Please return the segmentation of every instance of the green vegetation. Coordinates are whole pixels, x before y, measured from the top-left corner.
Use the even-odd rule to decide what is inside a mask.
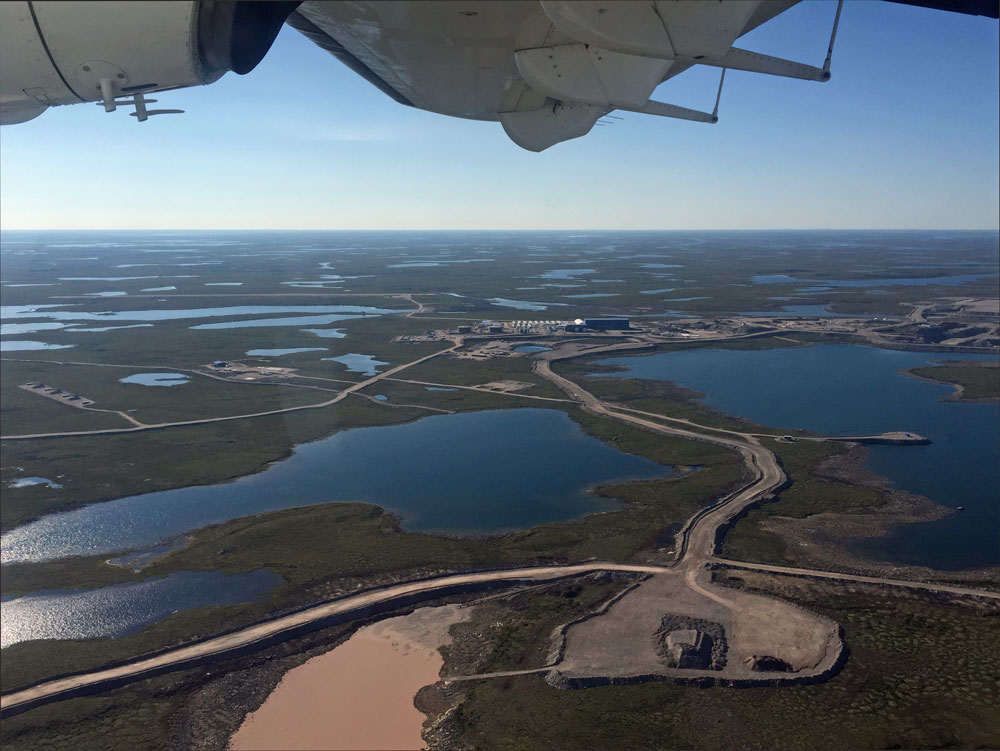
[[[949,400],[969,400],[1000,399],[1000,367],[997,363],[983,362],[945,362],[938,365],[916,368],[902,372],[908,375],[937,382],[946,383],[956,386],[956,393],[949,397]]]
[[[174,718],[185,701],[183,694],[175,694],[180,689],[196,686],[192,679],[197,669],[150,680],[110,694],[76,699],[39,708],[27,714],[4,719],[2,732],[3,744],[8,751],[46,748],[55,751],[77,751],[81,749],[105,749],[109,751],[132,751],[136,749],[166,748]]]
[[[653,683],[633,686],[610,686],[571,691],[554,689],[536,675],[467,683],[466,698],[453,715],[454,747],[481,749],[601,749],[605,748],[768,749],[993,747],[1000,744],[1000,685],[996,666],[1000,664],[1000,640],[993,617],[970,607],[940,605],[913,595],[874,589],[752,575],[755,589],[791,600],[841,623],[851,652],[844,670],[827,682],[813,686],[705,689]]]
[[[986,748],[1000,744],[1000,720],[993,708],[1000,702],[1000,642],[991,611],[940,603],[909,593],[741,572],[728,583],[790,600],[841,623],[851,655],[838,676],[814,686],[704,689],[655,683],[569,691],[552,688],[536,675],[463,683],[464,699],[449,722],[453,747],[483,749],[589,748],[800,749],[837,748]],[[285,656],[337,643],[347,629],[340,627],[280,645],[255,656],[153,678],[101,695],[53,704],[4,721],[2,735],[5,749],[145,748],[166,747],[179,736],[196,705],[211,716],[232,701],[222,690],[232,676],[244,686],[263,670],[291,665]],[[575,597],[576,583],[568,582],[515,596],[492,628],[481,629],[483,665],[491,669],[532,667],[539,663],[556,612],[564,623],[622,585],[620,581],[602,592],[586,579]]]
[[[7,564],[0,568],[0,580],[4,596],[17,597],[29,592],[46,589],[90,588],[134,581],[141,578],[130,569],[106,563],[108,555],[85,556],[73,557],[38,563]]]
[[[365,378],[323,358],[359,352],[396,365],[442,350],[448,343],[392,341],[462,321],[584,317],[596,314],[656,315],[667,309],[709,315],[745,310],[779,310],[784,304],[827,305],[838,312],[900,313],[911,301],[949,295],[995,295],[995,278],[958,286],[851,288],[798,292],[800,283],[749,283],[756,274],[785,274],[807,285],[830,279],[939,276],[954,273],[953,261],[993,269],[996,249],[976,240],[940,251],[941,269],[906,267],[904,251],[858,246],[831,251],[810,245],[782,254],[750,237],[713,239],[692,249],[666,235],[625,234],[615,252],[583,259],[578,244],[548,232],[527,243],[464,252],[496,255],[494,262],[392,269],[409,255],[436,253],[445,234],[386,239],[363,234],[304,252],[250,253],[159,280],[84,281],[97,271],[90,255],[45,249],[4,256],[4,280],[59,282],[54,287],[4,287],[4,304],[59,304],[90,313],[253,305],[369,305],[410,311],[412,304],[384,293],[415,293],[434,309],[418,316],[369,316],[315,326],[345,332],[345,338],[320,337],[298,326],[192,329],[227,318],[157,321],[154,327],[91,333],[47,329],[36,338],[73,349],[3,353],[4,434],[113,428],[126,424],[120,416],[74,409],[17,389],[19,383],[43,380],[150,423],[248,413],[323,401],[344,384]],[[453,569],[605,558],[623,561],[670,561],[673,533],[691,513],[741,482],[743,469],[736,454],[704,443],[669,439],[584,413],[564,402],[527,399],[533,395],[563,400],[566,395],[531,371],[531,360],[515,357],[478,361],[441,356],[329,408],[194,427],[107,437],[5,442],[0,446],[0,479],[37,475],[56,479],[64,488],[28,487],[5,493],[0,525],[5,530],[52,511],[144,492],[224,481],[261,470],[301,444],[351,427],[400,424],[432,413],[531,406],[565,410],[588,433],[625,451],[693,470],[676,477],[604,486],[593,491],[625,502],[620,510],[497,537],[464,539],[403,532],[394,516],[372,505],[336,503],[269,513],[197,530],[190,545],[156,560],[139,574],[106,564],[101,556],[3,568],[3,593],[99,586],[187,570],[276,571],[285,581],[263,602],[183,611],[128,638],[20,643],[4,650],[3,690],[251,623],[280,611],[365,586]],[[996,664],[996,640],[983,616],[892,596],[803,584],[798,592],[775,591],[844,623],[853,654],[847,670],[827,685],[793,689],[701,690],[655,685],[559,692],[533,677],[469,684],[470,697],[454,716],[461,747],[820,747],[831,742],[853,747],[998,745],[995,674],[984,676],[976,657]],[[3,740],[9,748],[165,748],[213,678],[200,669],[154,678],[99,697],[62,702],[3,722]],[[790,552],[758,523],[772,515],[796,516],[877,506],[886,500],[882,489],[853,486],[825,475],[820,466],[844,449],[830,444],[771,442],[793,480],[776,501],[751,512],[726,537],[727,556],[788,563]],[[587,582],[578,592],[569,584],[514,598],[491,639],[483,670],[540,665],[550,628],[599,602],[611,587]],[[604,400],[729,431],[778,432],[700,405],[696,393],[660,382],[588,376],[608,370],[582,359],[554,365]],[[198,376],[185,386],[157,389],[118,383],[135,365],[170,371],[199,368],[216,359],[294,368],[300,379],[284,384],[225,383]],[[618,295],[596,301],[566,297],[583,290],[541,287],[546,270],[583,262],[611,281],[599,289]],[[796,334],[726,342],[676,344],[657,351],[709,346],[748,349],[795,346],[841,338]],[[405,379],[466,386],[507,379],[533,384],[519,396],[468,391],[430,391]],[[301,652],[308,640],[295,640],[252,657],[212,665],[212,675],[266,665],[273,654]],[[283,286],[321,278],[332,268],[349,278],[350,293]],[[161,258],[127,249],[102,252],[104,264],[158,266]],[[564,303],[543,313],[498,307],[488,301],[495,296]],[[249,349],[325,348],[273,358],[245,355]],[[653,271],[642,264],[660,254],[678,267]],[[127,291],[122,298],[83,297],[103,288]],[[176,293],[143,294],[144,286],[177,285]],[[344,629],[323,631],[312,644],[341,637]],[[749,573],[743,580],[765,590],[770,584]],[[389,397],[384,405],[363,398],[378,393]],[[239,288],[204,286],[237,281]]]
[[[415,409],[387,409],[355,396],[329,408],[296,412],[292,420],[281,415],[100,437],[100,452],[93,452],[94,439],[88,437],[8,441],[0,444],[2,467],[22,467],[18,476],[64,476],[62,489],[33,486],[5,492],[0,512],[0,527],[6,530],[49,512],[65,510],[89,503],[142,493],[224,481],[256,472],[288,455],[296,444],[322,438],[340,429],[362,426],[398,424],[427,414]]]
[[[18,410],[13,414],[16,424],[5,423],[4,434],[59,432],[70,430],[133,427],[120,416],[85,411],[15,387],[15,383],[42,382],[86,397],[94,401],[93,408],[126,412],[135,419],[146,424],[185,421],[269,411],[322,402],[336,396],[336,384],[304,383],[274,385],[249,382],[237,383],[191,374],[188,383],[169,387],[152,387],[118,382],[121,378],[138,373],[152,372],[146,369],[18,362],[9,364],[4,380],[10,385],[2,392],[6,408],[8,397],[13,397]],[[315,386],[326,387],[327,391],[317,390]]]
[[[534,373],[531,368],[531,359],[523,357],[503,357],[486,360],[476,360],[452,357],[441,357],[426,362],[400,373],[399,378],[435,383],[454,384],[466,386],[474,386],[502,380],[514,380],[534,384],[531,388],[525,389],[523,393],[534,396],[543,396],[557,398],[566,398],[564,393],[541,376]]]
[[[129,427],[129,423],[119,415],[84,410],[65,405],[48,398],[30,393],[16,386],[32,380],[41,380],[48,384],[46,380],[39,378],[24,378],[12,368],[5,368],[0,388],[0,399],[3,405],[3,434],[12,435],[56,431],[77,431],[111,429]]]
[[[455,675],[458,671],[469,674],[535,669],[548,664],[553,632],[558,627],[594,612],[632,583],[631,578],[607,577],[601,578],[582,577],[531,589],[480,605],[473,611],[471,620],[457,625],[452,629],[453,643],[460,645],[453,651],[447,646],[442,651],[448,664],[450,654],[473,653],[473,665],[452,666],[450,672]]]
[[[280,609],[306,604],[340,591],[338,582],[372,583],[377,577],[391,574],[396,579],[412,578],[423,571],[458,570],[472,567],[576,561],[592,557],[615,560],[669,560],[672,556],[660,549],[672,544],[672,533],[693,511],[734,487],[742,478],[742,464],[735,454],[708,444],[665,438],[598,417],[570,412],[586,432],[629,452],[666,464],[701,467],[696,471],[674,477],[601,486],[593,492],[625,501],[622,509],[490,538],[453,538],[400,531],[397,518],[380,508],[361,504],[330,503],[247,517],[195,531],[191,545],[163,556],[137,575],[107,565],[98,557],[4,568],[4,590],[29,591],[48,581],[48,586],[85,587],[161,575],[180,570],[222,570],[233,573],[269,568],[281,575],[286,582],[273,591],[269,602],[183,611],[128,638],[19,643],[5,650],[4,690],[66,671],[89,668],[166,645],[250,623]],[[413,415],[413,411],[386,408],[360,400],[347,402],[366,411],[367,418]]]
[[[387,397],[387,401],[382,403],[383,407],[397,405],[414,405],[427,408],[426,414],[430,414],[432,409],[459,412],[526,407],[548,409],[566,409],[567,403],[561,404],[557,401],[545,401],[522,397],[518,395],[524,393],[527,397],[539,395],[534,387],[515,394],[504,394],[458,388],[451,391],[429,390],[423,385],[390,379],[386,379],[362,391],[365,394],[379,394]],[[400,378],[408,378],[408,373],[400,373]]]
[[[765,503],[751,510],[733,526],[724,539],[722,552],[723,556],[741,560],[781,564],[795,564],[795,559],[787,550],[784,540],[777,534],[764,530],[761,525],[767,518],[778,516],[800,518],[823,512],[842,513],[881,506],[888,501],[888,491],[881,488],[852,484],[831,477],[823,472],[820,465],[847,452],[847,447],[841,444],[805,441],[790,443],[765,439],[765,445],[776,453],[790,480],[789,486],[782,490],[775,501]]]

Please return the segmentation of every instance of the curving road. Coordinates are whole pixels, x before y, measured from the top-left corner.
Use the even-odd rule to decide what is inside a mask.
[[[706,582],[708,564],[789,575],[921,589],[934,592],[1000,599],[1000,593],[943,584],[923,583],[726,560],[714,556],[718,530],[742,510],[774,493],[788,480],[773,453],[761,445],[754,435],[699,426],[689,421],[630,410],[603,401],[575,383],[551,371],[550,361],[592,353],[642,347],[643,343],[549,352],[535,360],[535,371],[550,380],[586,410],[657,433],[721,445],[739,451],[753,478],[746,485],[693,515],[680,532],[677,559],[672,566],[641,565],[599,562],[572,565],[508,569],[445,576],[371,590],[314,606],[227,634],[134,660],[126,664],[48,681],[0,697],[0,715],[12,715],[47,703],[114,688],[125,683],[255,649],[330,624],[373,615],[431,597],[499,585],[534,584],[601,571],[621,571],[654,575],[682,568],[687,587],[728,607],[732,604],[721,589]],[[458,348],[464,342],[458,337],[452,347],[397,367],[342,391],[331,403],[401,370]],[[685,427],[667,425],[663,422],[682,423]]]
[[[740,438],[729,438],[663,424],[660,419],[682,423],[695,427],[690,421],[656,416],[657,421],[637,415],[634,410],[625,411],[598,398],[577,384],[552,371],[550,364],[552,360],[565,359],[557,352],[551,352],[548,357],[536,359],[535,371],[549,380],[579,403],[588,412],[604,416],[660,434],[706,442],[736,450],[743,456],[745,464],[754,478],[748,485],[698,512],[686,524],[679,535],[680,546],[677,552],[677,562],[685,561],[685,565],[692,568],[701,568],[714,555],[717,529],[745,508],[779,489],[788,479],[772,451],[762,446],[754,435],[704,428],[716,432],[725,432]]]

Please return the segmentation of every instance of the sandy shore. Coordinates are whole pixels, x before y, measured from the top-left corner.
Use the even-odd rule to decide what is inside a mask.
[[[295,749],[351,749],[406,750],[424,748],[421,731],[425,716],[414,707],[413,699],[419,688],[437,681],[443,663],[438,648],[450,642],[449,627],[470,617],[471,609],[456,605],[420,609],[406,616],[387,619],[359,630],[346,643],[288,672],[260,708],[248,715],[229,743],[232,751]]]

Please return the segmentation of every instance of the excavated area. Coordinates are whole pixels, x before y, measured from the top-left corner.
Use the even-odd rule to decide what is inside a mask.
[[[561,689],[658,680],[684,684],[749,686],[822,682],[837,672],[847,656],[838,623],[781,600],[710,584],[710,573],[703,568],[655,574],[628,591],[602,614],[564,627],[559,663],[546,679]],[[693,667],[670,667],[679,664]]]

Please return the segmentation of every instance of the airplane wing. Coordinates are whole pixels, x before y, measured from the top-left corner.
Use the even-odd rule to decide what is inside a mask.
[[[534,152],[588,133],[601,117],[617,109],[649,115],[715,123],[726,68],[821,82],[828,80],[841,3],[837,5],[824,65],[819,67],[748,51],[737,46],[738,39],[793,6],[799,0],[413,0],[273,2],[269,0],[225,2],[219,0],[119,2],[49,2],[0,2],[0,125],[29,121],[50,106],[96,101],[110,112],[126,104],[138,120],[179,111],[149,109],[147,94],[214,82],[226,72],[248,73],[265,55],[283,23],[287,23],[401,104],[456,117],[500,122],[510,139]],[[701,112],[649,99],[658,85],[698,64],[721,71],[715,111]],[[997,0],[891,0],[914,5],[998,17]]]
[[[650,103],[649,96],[660,83],[698,63],[720,66],[736,39],[794,5],[798,0],[732,0],[724,3],[684,0],[663,2],[518,0],[510,2],[303,2],[286,22],[401,103],[449,116],[500,122],[512,141],[533,152],[587,133],[599,118],[616,108],[712,122],[715,115]]]
[[[510,139],[527,150],[541,151],[557,143],[586,134],[602,116],[619,109],[651,115],[714,123],[717,119],[718,95],[713,113],[701,112],[649,100],[658,85],[697,64],[823,82],[830,78],[830,59],[840,14],[839,4],[823,68],[746,51],[734,46],[739,38],[795,5],[799,0],[533,0],[501,2],[408,2],[404,1],[338,2],[315,0],[301,3],[286,22],[401,103],[449,116],[500,122]],[[995,0],[892,0],[926,7],[997,17],[999,8]]]

